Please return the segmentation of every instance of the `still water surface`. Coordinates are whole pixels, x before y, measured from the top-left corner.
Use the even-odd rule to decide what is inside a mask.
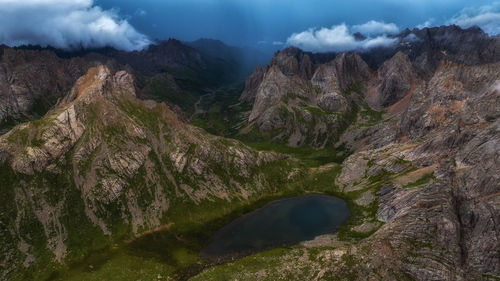
[[[319,235],[335,232],[350,215],[348,208],[344,201],[335,197],[314,194],[275,201],[259,209],[240,217],[216,232],[211,241],[201,252],[202,256],[215,260],[219,260],[242,256],[271,248],[299,243],[298,242],[310,240]]]

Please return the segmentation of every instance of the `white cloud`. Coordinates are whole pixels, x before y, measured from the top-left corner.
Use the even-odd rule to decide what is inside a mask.
[[[416,26],[417,28],[421,29],[431,27],[434,25],[435,21],[435,20],[436,19],[432,18],[428,20],[423,23]]]
[[[351,28],[354,32],[358,32],[364,35],[374,35],[391,34],[395,34],[399,32],[399,29],[397,25],[393,23],[377,22],[379,21],[377,21],[372,20],[368,22],[360,25],[355,25]]]
[[[500,2],[495,2],[489,5],[482,6],[478,8],[468,8],[464,9],[447,22],[447,24],[455,24],[460,26],[466,28],[476,25],[482,28],[487,34],[493,35],[500,34]]]
[[[298,33],[292,34],[287,40],[287,44],[295,46],[308,51],[323,52],[333,51],[335,52],[374,48],[372,47],[388,46],[394,44],[398,39],[388,37],[386,33],[373,33],[376,31],[369,29],[377,24],[369,22],[364,25],[359,25],[350,29],[345,23],[328,28],[311,29]],[[364,35],[370,36],[374,34],[379,36],[369,37],[359,41],[354,38],[353,33],[360,31],[360,26],[364,26],[365,31],[374,31]],[[388,29],[393,33],[394,29]],[[385,25],[384,23],[380,23],[381,25]]]
[[[284,42],[278,41],[274,41],[272,44],[276,46],[279,45],[284,45]]]
[[[366,49],[370,49],[375,47],[388,46],[395,44],[398,39],[394,38],[389,38],[386,36],[378,36],[378,37],[370,39],[371,38],[365,39],[367,40],[362,41],[362,48]]]
[[[94,5],[94,0],[0,0],[0,43],[14,46],[30,44],[46,46],[48,45],[59,48],[99,47],[110,46],[124,50],[140,50],[151,43],[146,36],[138,32],[125,20],[120,18],[115,10],[106,10]]]
[[[322,28],[318,30],[311,29],[298,33],[294,33],[287,39],[287,43],[309,51],[336,51],[347,50],[356,48],[356,39],[349,33],[348,28],[345,24],[340,24],[342,25],[334,26],[330,29],[326,28]]]

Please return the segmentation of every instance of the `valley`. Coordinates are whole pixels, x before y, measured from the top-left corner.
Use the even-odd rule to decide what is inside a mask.
[[[497,280],[500,276],[500,221],[500,40],[474,28],[464,29],[454,26],[405,30],[394,36],[399,44],[364,52],[318,54],[290,47],[277,52],[267,65],[258,66],[244,83],[234,57],[214,57],[214,42],[201,40],[188,45],[172,38],[137,53],[106,49],[61,55],[52,51],[2,47],[0,79],[0,119],[3,125],[0,140],[0,280]],[[202,253],[221,229],[272,202],[299,196],[332,196],[344,202],[349,212],[334,229],[288,241],[285,246],[265,247],[226,259],[209,259]],[[241,69],[249,69],[247,60]],[[40,99],[48,99],[39,107]]]

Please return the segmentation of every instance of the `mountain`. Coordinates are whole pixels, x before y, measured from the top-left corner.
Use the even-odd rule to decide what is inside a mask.
[[[499,37],[486,36],[480,29],[445,26],[402,31],[395,47],[360,52],[317,54],[291,47],[276,53],[265,67],[258,66],[247,79],[238,102],[231,97],[241,92],[224,88],[228,55],[201,51],[173,39],[139,52],[129,53],[106,49],[68,53],[60,50],[29,47],[14,49],[2,46],[2,90],[7,89],[9,99],[0,100],[1,105],[46,98],[51,102],[37,115],[31,104],[5,116],[25,116],[25,120],[15,120],[0,137],[0,280],[494,280],[500,278],[500,207],[500,78]],[[350,217],[338,230],[298,244],[252,254],[239,259],[205,260],[199,253],[219,228],[273,200],[312,193],[326,194],[343,199],[350,210]],[[200,119],[186,118],[189,107]],[[193,123],[223,136],[214,136]],[[45,88],[56,94],[43,94]],[[210,120],[217,126],[206,126]]]
[[[241,101],[253,103],[253,107],[248,120],[248,127],[243,130],[243,134],[260,135],[265,135],[274,140],[286,142],[291,146],[299,146],[308,145],[314,147],[322,148],[335,141],[336,137],[344,130],[357,111],[360,98],[352,93],[364,82],[369,80],[372,76],[372,71],[359,55],[354,53],[340,54],[330,62],[323,64],[317,64],[315,57],[298,49],[292,47],[279,52],[264,69],[259,68],[247,79],[245,88],[241,97]]]
[[[329,63],[320,66],[314,65],[310,56],[294,48],[289,48],[277,54],[265,69],[258,68],[247,81],[246,86],[241,99],[248,102],[253,102],[253,108],[248,121],[250,126],[244,130],[252,130],[250,134],[260,133],[268,135],[273,139],[287,142],[291,146],[309,145],[322,148],[335,140],[335,136],[339,135],[349,122],[356,110],[355,105],[357,97],[349,94],[356,83],[368,80],[371,76],[371,70],[357,54],[342,54]]]
[[[75,51],[65,51],[52,48],[43,48],[36,46],[28,46],[13,48],[2,45],[0,55],[0,130],[8,129],[20,121],[32,120],[44,115],[61,98],[69,91],[77,79],[91,67],[100,64],[105,64],[114,69],[121,68],[133,72],[138,82],[139,90],[137,95],[143,98],[169,102],[173,106],[178,106],[186,112],[192,111],[195,102],[211,88],[217,88],[223,85],[233,83],[239,79],[236,75],[236,69],[239,65],[240,61],[228,62],[205,55],[175,39],[171,39],[151,46],[142,51],[126,52],[110,48]]]
[[[205,211],[217,202],[228,202],[248,199],[275,188],[270,184],[278,178],[269,178],[263,167],[284,162],[283,157],[275,153],[257,152],[239,142],[212,136],[197,128],[184,123],[164,104],[136,99],[135,79],[126,71],[113,71],[103,64],[89,69],[87,73],[78,79],[69,93],[41,119],[19,125],[0,137],[1,192],[2,196],[1,217],[1,279],[37,279],[47,277],[61,264],[78,262],[94,251],[102,250],[121,240],[159,227],[165,223],[182,225],[191,219],[177,210],[206,207]],[[205,219],[200,213],[196,223],[203,223]]]
[[[443,60],[458,64],[471,65],[481,65],[499,61],[500,47],[498,39],[487,35],[479,28],[462,29],[456,26],[445,26],[437,28],[416,29],[412,31],[406,30],[397,36],[399,43],[390,48],[377,49],[364,53],[314,54],[291,47],[277,53],[266,68],[258,67],[247,80],[240,100],[254,104],[246,126],[241,134],[286,143],[291,146],[307,146],[321,148],[336,142],[348,124],[353,122],[357,113],[377,115],[373,110],[401,111],[408,103],[411,93],[418,86],[431,80]]]
[[[242,139],[257,135],[261,141],[281,141],[285,145],[297,145],[318,147],[347,146],[355,152],[342,162],[341,172],[335,178],[332,188],[350,200],[355,222],[350,222],[336,234],[324,235],[293,248],[259,254],[223,266],[207,269],[192,280],[216,280],[219,275],[227,279],[250,280],[256,278],[274,280],[288,278],[310,280],[496,280],[500,275],[500,236],[497,230],[500,216],[500,153],[500,61],[497,50],[498,37],[489,37],[477,28],[464,30],[453,26],[411,31],[417,38],[413,43],[406,41],[390,50],[393,54],[375,70],[362,57],[376,56],[381,50],[363,54],[339,54],[330,62],[315,63],[310,54],[294,48],[279,52],[266,68],[259,68],[248,79],[241,99],[254,104],[247,124],[255,130],[251,133],[243,131]],[[328,145],[323,141],[325,134],[331,141]],[[341,129],[337,127],[327,122],[331,118]],[[400,37],[410,36],[406,30]]]
[[[431,74],[436,68],[440,60],[449,60],[455,63],[470,65],[480,64],[499,60],[500,43],[498,43],[498,38],[490,37],[479,28],[475,26],[467,29],[463,29],[455,24],[450,26],[445,26],[420,29],[416,28],[412,30],[406,29],[399,34],[394,36],[398,43],[394,46],[383,48],[377,48],[363,54],[362,55],[372,68],[378,68],[383,62],[391,57],[398,52],[404,52],[411,60],[415,62],[415,66],[424,73]]]

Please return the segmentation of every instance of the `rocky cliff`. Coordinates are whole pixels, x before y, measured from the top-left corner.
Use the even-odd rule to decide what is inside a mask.
[[[253,108],[248,121],[248,127],[242,132],[260,135],[264,138],[287,143],[291,146],[311,146],[315,148],[322,148],[337,141],[348,123],[353,123],[356,112],[369,112],[373,109],[380,111],[385,110],[396,113],[405,109],[408,105],[413,92],[431,81],[443,61],[472,66],[500,61],[500,41],[494,37],[490,37],[478,28],[462,29],[456,26],[444,26],[442,27],[407,30],[396,36],[399,43],[390,48],[372,50],[362,54],[350,53],[337,54],[334,60],[328,61],[332,54],[314,54],[305,52],[293,47],[278,52],[265,69],[259,67],[248,79],[240,100],[253,103]],[[365,61],[370,61],[371,68]]]
[[[17,50],[9,48],[4,48],[0,60],[0,124],[14,123],[18,120],[25,120],[37,115],[42,115],[70,90],[76,80],[85,73],[92,63],[86,61],[80,58],[68,59],[61,59],[52,52],[47,50]]]
[[[339,185],[354,191],[363,187],[363,180],[369,180],[378,175],[386,175],[376,193],[379,206],[376,218],[385,224],[361,244],[373,247],[369,259],[357,253],[352,255],[362,260],[368,272],[391,279],[397,278],[387,270],[396,267],[414,280],[489,280],[499,275],[500,257],[497,250],[500,245],[499,233],[495,230],[500,212],[498,205],[500,201],[500,186],[498,178],[500,155],[498,151],[500,138],[498,105],[500,94],[498,87],[500,81],[499,62],[479,65],[467,66],[442,61],[431,79],[414,90],[405,109],[398,114],[390,115],[393,119],[384,125],[392,129],[394,133],[384,129],[370,132],[365,138],[371,139],[372,143],[364,142],[365,147],[371,148],[355,154],[345,162],[343,173],[338,179]],[[413,169],[398,175],[398,169],[410,163]],[[379,164],[393,158],[398,164]],[[375,264],[379,266],[377,270],[368,269]],[[356,178],[353,174],[363,175]]]
[[[240,100],[253,102],[253,108],[249,117],[249,126],[244,129],[244,133],[268,135],[270,139],[287,142],[291,146],[299,146],[308,145],[320,148],[335,141],[356,110],[359,99],[356,94],[350,94],[356,91],[363,82],[368,80],[372,74],[370,69],[358,55],[353,53],[339,55],[329,63],[317,65],[313,63],[314,56],[293,47],[277,53],[265,69],[259,67],[247,80],[245,89]]]

